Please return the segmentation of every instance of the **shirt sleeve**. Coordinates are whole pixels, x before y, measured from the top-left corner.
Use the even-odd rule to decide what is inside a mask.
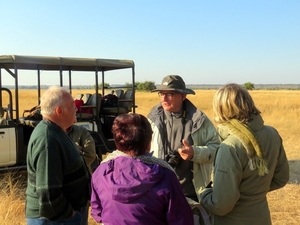
[[[205,119],[198,131],[197,131],[192,135],[194,142],[193,151],[194,149],[194,155],[192,159],[193,162],[201,164],[205,164],[212,163],[214,159],[216,150],[220,143],[219,137],[217,132],[212,122],[207,118],[205,118]]]
[[[81,135],[80,140],[81,138],[82,150],[84,159],[90,171],[91,171],[91,166],[96,157],[95,143],[93,138],[92,136],[86,128],[82,129]]]
[[[278,189],[284,186],[289,180],[289,167],[288,162],[284,148],[282,144],[281,145],[278,157],[276,166],[273,177],[272,182],[271,180],[270,191],[272,191]]]
[[[240,192],[239,188],[242,177],[242,166],[238,156],[233,146],[229,146],[223,143],[222,143],[219,148],[216,156],[215,163],[213,179],[213,187],[205,189],[200,196],[200,202],[206,209],[212,213],[217,215],[222,216],[230,212],[234,207],[236,203],[240,197]]]

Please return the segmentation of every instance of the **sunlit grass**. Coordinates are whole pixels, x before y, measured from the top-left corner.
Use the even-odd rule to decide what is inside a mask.
[[[25,224],[25,217],[24,213],[25,207],[25,196],[26,174],[24,173],[9,173],[5,174],[0,174],[0,200],[1,198],[0,205],[0,225],[20,225]]]
[[[284,91],[279,90],[273,91],[256,90],[250,92],[255,101],[257,107],[261,110],[263,118],[266,124],[273,126],[278,130],[283,139],[284,146],[289,160],[290,168],[290,182],[282,189],[272,192],[267,195],[271,213],[272,221],[274,225],[285,225],[300,224],[300,204],[298,199],[300,198],[300,149],[299,138],[300,122],[300,91]],[[0,225],[26,225],[24,212],[25,202],[25,187],[26,183],[23,179],[25,175],[23,173],[23,178],[18,175],[9,175],[1,176],[0,184],[1,190],[0,199]],[[197,90],[195,96],[189,95],[188,97],[197,107],[205,112],[209,118],[213,121],[212,100],[215,90]],[[158,93],[142,92],[137,92],[136,95],[136,112],[147,116],[151,108],[159,102]],[[24,109],[29,109],[37,104],[37,90],[20,90],[19,103],[20,101],[20,112],[21,116]],[[92,90],[73,90],[72,95],[74,96],[79,93],[93,93]],[[93,225],[96,224],[90,216],[88,224]]]

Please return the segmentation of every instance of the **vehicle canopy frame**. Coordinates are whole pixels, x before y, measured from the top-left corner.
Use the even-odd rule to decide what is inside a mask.
[[[132,69],[132,84],[133,96],[135,96],[135,66],[134,61],[130,60],[111,59],[93,58],[85,58],[65,57],[43,56],[9,55],[2,55],[0,58],[0,88],[2,87],[1,76],[1,68],[5,69],[15,80],[15,103],[16,119],[18,120],[19,116],[19,112],[18,89],[19,85],[18,83],[19,77],[18,70],[37,70],[38,86],[38,99],[40,99],[41,92],[40,75],[40,70],[51,71],[59,71],[60,82],[60,86],[64,86],[63,81],[63,71],[69,71],[69,89],[72,94],[72,71],[95,71],[95,84],[99,84],[99,72],[101,72],[102,79],[101,77],[102,84],[105,84],[105,72],[107,71],[123,69]],[[134,114],[135,112],[135,97],[133,97],[132,103],[133,107],[132,108]],[[99,94],[98,86],[99,85],[95,85],[95,92]],[[104,95],[104,91],[105,87],[102,85],[102,95]],[[97,112],[96,116],[99,116],[99,112]],[[0,95],[0,101],[2,99]]]
[[[132,97],[132,113],[135,113],[135,66],[134,61],[130,60],[109,59],[95,58],[84,58],[66,57],[44,56],[13,55],[0,55],[0,106],[6,110],[6,115],[10,115],[5,123],[0,125],[0,135],[3,141],[0,144],[1,155],[10,159],[0,161],[0,172],[6,172],[12,170],[21,170],[26,169],[26,161],[27,147],[31,132],[33,131],[34,127],[28,125],[21,121],[19,109],[19,78],[25,76],[22,70],[37,71],[37,105],[40,105],[41,89],[41,71],[58,71],[59,81],[59,86],[69,88],[70,94],[72,94],[72,73],[76,71],[81,72],[94,72],[95,86],[95,93],[97,97],[96,104],[99,104],[98,93],[104,96],[106,87],[104,87],[105,81],[105,76],[107,71],[126,69],[131,69],[132,85],[125,88],[132,89],[133,94]],[[115,148],[113,140],[106,138],[101,128],[99,131],[98,126],[101,126],[100,113],[99,105],[95,107],[97,111],[92,121],[86,122],[92,124],[91,134],[98,144],[96,146],[97,154],[104,151],[113,151]],[[2,73],[5,70],[14,80],[14,100],[10,91],[3,82]],[[9,99],[7,108],[3,107],[2,92],[8,92]],[[68,84],[64,86],[64,72],[68,72]],[[102,81],[101,93],[99,93],[99,80]],[[95,123],[98,130],[93,130]]]

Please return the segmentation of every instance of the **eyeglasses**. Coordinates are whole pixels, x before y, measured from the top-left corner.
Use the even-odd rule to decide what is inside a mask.
[[[174,93],[166,93],[158,92],[158,96],[161,98],[167,97],[165,98],[169,99],[172,99],[174,95]]]

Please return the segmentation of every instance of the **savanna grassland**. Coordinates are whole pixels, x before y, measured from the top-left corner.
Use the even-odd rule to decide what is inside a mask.
[[[300,91],[272,90],[255,90],[250,92],[257,106],[261,111],[265,124],[275,127],[279,132],[282,137],[290,167],[290,178],[289,182],[284,188],[271,192],[267,196],[271,213],[272,221],[274,225],[285,225],[300,224],[300,136]],[[25,201],[26,174],[11,174],[1,175],[0,190],[0,225],[26,225],[24,213]],[[195,96],[187,96],[197,107],[205,112],[213,122],[213,115],[211,103],[215,90],[197,90]],[[156,93],[142,92],[136,92],[136,112],[146,116],[151,108],[160,101]],[[29,109],[37,104],[37,90],[20,90],[19,100],[20,110],[20,117],[24,109]],[[72,95],[74,96],[79,93],[93,93],[93,90],[73,90]],[[90,225],[96,224],[91,217],[89,219]]]

